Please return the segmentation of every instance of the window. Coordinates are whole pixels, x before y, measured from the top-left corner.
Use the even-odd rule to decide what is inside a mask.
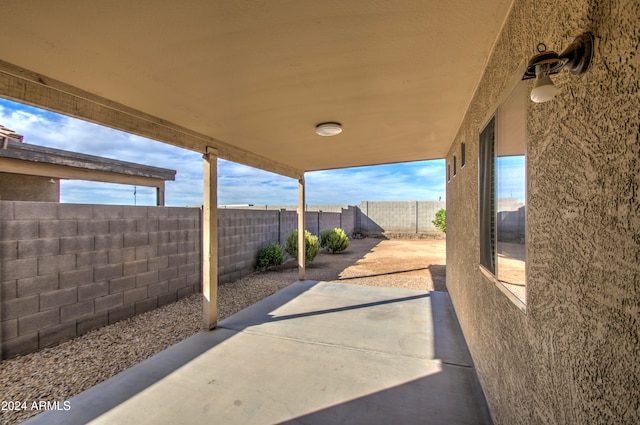
[[[453,161],[453,176],[455,177],[457,174],[457,159],[455,155],[454,154]]]
[[[479,193],[480,241],[480,263],[486,270],[495,276],[495,224],[494,161],[495,118],[492,118],[480,135],[479,148]]]
[[[447,182],[450,182],[451,178],[451,164],[449,164],[451,163],[447,164]]]
[[[466,146],[464,142],[462,142],[461,145],[461,168],[463,168],[466,164]]]
[[[526,125],[526,85],[519,82],[498,109],[480,134],[479,151],[480,265],[493,276],[511,298],[516,297],[522,304],[526,303],[526,255]]]

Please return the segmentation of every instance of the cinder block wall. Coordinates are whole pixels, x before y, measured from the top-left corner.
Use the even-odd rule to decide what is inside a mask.
[[[280,237],[279,242],[284,246],[286,242],[286,238],[289,233],[295,229],[297,229],[297,211],[290,211],[280,210]]]
[[[288,234],[297,228],[297,211],[245,208],[233,209],[227,208],[218,210],[219,242],[219,283],[223,284],[237,280],[253,272],[257,261],[257,254],[260,249],[272,242],[276,242],[284,246]],[[340,213],[330,212],[305,212],[306,228],[313,234],[318,235],[320,230],[330,228],[339,227],[342,220]]]
[[[420,234],[443,236],[442,232],[434,226],[432,222],[437,211],[446,207],[446,203],[439,201],[362,201],[359,206],[325,205],[306,205],[307,229],[315,235],[319,227],[320,232],[327,228],[341,227],[348,235],[358,232],[368,235],[393,234],[393,233],[405,235]],[[294,204],[284,206],[253,206],[243,207],[243,209],[258,210],[272,210],[276,209],[296,212],[297,208]],[[339,213],[339,215],[326,217],[336,217],[336,221],[325,221],[325,213]],[[322,214],[320,225],[316,224],[319,216],[310,214],[312,212]],[[293,223],[291,230],[297,226]],[[337,218],[341,218],[338,224]]]
[[[200,238],[200,208],[139,207],[2,201],[0,205],[0,264],[2,348],[4,358],[52,345],[97,328],[170,303],[199,290],[201,281]]]
[[[440,231],[433,225],[433,221],[437,212],[441,209],[445,209],[446,202],[441,202],[419,201],[417,204],[418,232],[433,232]]]
[[[319,226],[319,230],[320,232],[327,229],[342,228],[342,214],[330,213],[322,211],[317,213]]]
[[[384,231],[393,231],[410,233],[411,232],[416,232],[417,228],[416,205],[416,201],[394,202],[375,202],[367,201],[366,205],[368,220],[374,224],[367,229],[373,232],[380,227]]]
[[[358,210],[357,207],[351,206],[346,207],[348,208],[341,208],[341,223],[340,227],[344,230],[347,235],[353,234],[358,229],[357,214]]]
[[[280,242],[280,211],[276,211],[241,209],[218,209],[219,243],[219,283],[227,283],[241,278],[254,271],[258,250],[272,242]],[[294,212],[294,223],[296,221]]]
[[[394,201],[384,202],[364,201],[360,204],[359,213],[360,231],[365,234],[372,235],[387,233],[415,234],[419,233],[432,234],[442,234],[432,223],[438,210],[445,207],[445,202],[433,201]]]
[[[306,205],[306,211],[311,211],[316,212],[320,211],[327,212],[341,213],[341,209],[348,208],[350,207],[346,205],[328,204],[324,204],[322,205]],[[250,205],[252,206],[238,207],[242,209],[267,210],[280,210],[297,211],[297,205],[283,205],[279,206],[263,205]]]
[[[311,233],[315,235],[319,235],[319,229],[318,214],[317,212],[313,212],[305,211],[305,229],[309,231]]]

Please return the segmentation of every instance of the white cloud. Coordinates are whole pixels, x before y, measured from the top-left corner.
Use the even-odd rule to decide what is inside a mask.
[[[293,179],[257,169],[228,161],[218,160],[218,201],[220,205],[237,204],[271,205],[278,204],[288,204],[297,202],[297,182]]]
[[[364,200],[375,201],[420,200],[437,200],[440,196],[443,200],[445,195],[444,172],[444,163],[440,161],[421,161],[421,162],[365,167],[309,173],[307,178],[309,194],[309,203],[327,203],[354,204]],[[424,173],[424,169],[432,169],[427,177]],[[334,202],[324,201],[334,199]]]
[[[176,181],[166,181],[166,194],[167,206],[202,205],[202,164],[201,155],[190,151],[87,122],[78,120],[6,101],[1,101],[0,106],[0,123],[24,136],[24,142],[32,144],[158,167],[176,170]],[[61,184],[61,201],[66,202],[89,203],[134,204],[133,187],[95,182],[66,181]],[[139,205],[155,205],[155,188],[137,187],[137,200]]]
[[[156,205],[156,197],[155,188],[143,187],[140,186],[136,187],[132,186],[99,182],[71,181],[61,181],[61,202],[86,204],[89,203],[96,203],[96,199],[100,199],[100,203],[105,204],[130,205]]]

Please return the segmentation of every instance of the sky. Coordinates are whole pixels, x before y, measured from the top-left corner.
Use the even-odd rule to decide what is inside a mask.
[[[203,167],[201,154],[80,120],[6,100],[0,98],[0,124],[23,136],[26,143],[176,170],[176,180],[166,182],[166,206],[194,206],[203,204]],[[445,160],[432,160],[407,163],[311,172],[305,174],[307,205],[327,204],[356,205],[363,201],[445,200]],[[297,205],[297,180],[225,160],[218,159],[218,205],[252,204],[257,205]],[[155,205],[155,188],[82,181],[62,180],[61,185],[61,202],[131,205]]]
[[[526,181],[526,160],[524,155],[512,156],[499,157],[496,164],[497,174],[497,194],[498,198],[515,198],[521,203],[525,203]]]

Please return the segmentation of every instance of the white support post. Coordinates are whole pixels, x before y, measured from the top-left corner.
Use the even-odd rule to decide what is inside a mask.
[[[306,252],[305,239],[304,235],[305,229],[305,190],[304,173],[298,181],[298,260],[299,280],[305,280],[305,271],[306,261],[305,256]]]
[[[207,152],[203,156],[204,162],[204,202],[202,222],[203,222],[203,256],[202,261],[203,267],[202,282],[203,286],[202,290],[203,294],[203,325],[205,330],[211,330],[217,326],[218,316],[217,301],[218,279],[218,242],[217,197],[217,153],[215,149],[207,148]]]

